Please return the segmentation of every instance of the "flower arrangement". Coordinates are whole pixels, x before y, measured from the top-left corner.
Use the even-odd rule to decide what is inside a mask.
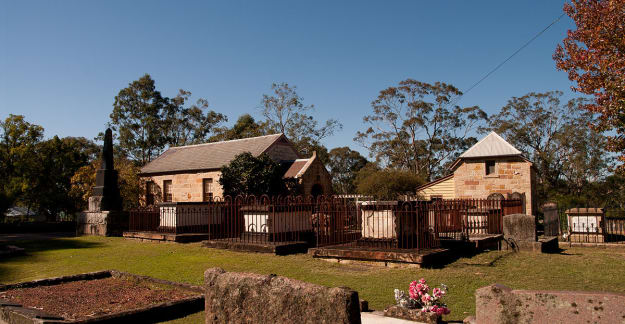
[[[395,298],[398,306],[412,309],[416,309],[420,308],[422,313],[435,313],[440,316],[449,314],[450,310],[445,303],[443,303],[442,299],[447,293],[448,287],[442,283],[440,288],[433,288],[430,295],[430,288],[422,277],[420,280],[411,282],[409,288],[409,292],[408,296],[404,291],[395,288]]]

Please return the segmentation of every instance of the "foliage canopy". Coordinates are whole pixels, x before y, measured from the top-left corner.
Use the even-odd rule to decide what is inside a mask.
[[[282,177],[285,171],[280,165],[264,153],[257,157],[248,152],[237,155],[228,165],[222,167],[219,182],[223,189],[224,195],[228,195],[232,197],[239,195],[276,195],[284,193],[286,189]]]
[[[556,49],[554,56],[557,68],[567,72],[570,80],[576,83],[572,90],[594,96],[594,101],[585,103],[582,107],[593,113],[599,113],[599,120],[594,126],[600,130],[615,130],[608,137],[607,148],[620,154],[619,160],[625,161],[625,0],[573,0],[564,4],[564,12],[571,17],[576,25],[576,29],[568,31],[567,36]]]
[[[476,142],[470,132],[487,119],[486,113],[476,106],[469,107],[449,106],[453,99],[463,94],[458,89],[449,84],[438,82],[433,84],[407,79],[394,86],[381,90],[376,100],[371,103],[372,113],[362,119],[368,127],[363,131],[359,131],[354,139],[370,150],[370,154],[383,166],[409,171],[427,180],[443,174],[448,164],[458,155]]]
[[[416,192],[416,188],[420,185],[424,183],[423,179],[417,175],[407,170],[391,169],[380,169],[375,165],[370,163],[358,172],[355,181],[358,193],[366,196],[370,196],[382,200],[395,200],[399,199],[401,195],[415,196]]]

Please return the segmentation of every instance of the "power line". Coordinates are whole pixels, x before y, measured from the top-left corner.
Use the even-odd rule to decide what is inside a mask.
[[[563,13],[542,30],[533,37],[503,61],[499,64],[493,69],[476,82],[466,90],[464,91],[462,95],[458,96],[454,101],[450,102],[450,107],[458,103],[461,99],[463,97],[469,92],[486,79],[495,72],[516,55],[555,24],[563,17],[566,15]]]

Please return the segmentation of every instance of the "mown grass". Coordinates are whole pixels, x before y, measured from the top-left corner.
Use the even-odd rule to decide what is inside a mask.
[[[0,265],[0,282],[8,283],[108,269],[113,269],[170,280],[198,284],[202,283],[204,270],[211,267],[221,267],[228,271],[242,271],[266,274],[271,273],[327,286],[346,286],[358,291],[361,298],[368,300],[371,307],[380,310],[393,303],[393,288],[407,289],[410,281],[423,277],[432,285],[447,284],[450,289],[447,301],[453,313],[446,320],[461,320],[469,314],[474,314],[474,293],[477,288],[494,283],[500,283],[516,289],[584,290],[625,292],[625,248],[598,248],[579,247],[568,248],[557,254],[514,253],[501,251],[486,252],[470,258],[461,258],[441,269],[387,268],[365,263],[336,264],[312,258],[307,255],[277,256],[262,254],[234,252],[204,248],[197,244],[170,244],[129,241],[122,238],[81,237],[44,241],[19,242],[15,244],[25,248],[28,254],[4,260]],[[174,322],[179,323],[203,323],[202,312]]]

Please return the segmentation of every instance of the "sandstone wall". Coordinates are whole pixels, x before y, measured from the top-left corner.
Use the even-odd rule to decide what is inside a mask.
[[[500,193],[505,196],[514,192],[525,193],[526,200],[525,213],[533,216],[534,182],[534,172],[531,167],[531,163],[519,158],[511,158],[493,158],[485,159],[465,160],[461,162],[454,172],[454,180],[455,194],[456,198],[467,198],[486,199],[491,193]],[[496,160],[495,174],[486,175],[485,164],[487,160]]]
[[[330,175],[318,158],[316,158],[302,176],[300,180],[300,192],[305,195],[311,195],[312,188],[315,184],[319,184],[323,189],[323,194],[325,195],[332,194],[333,192],[331,176]]]
[[[202,192],[203,179],[208,178],[212,178],[213,180],[212,188],[213,192],[213,197],[223,197],[223,190],[219,183],[221,171],[211,171],[209,172],[197,172],[183,173],[164,175],[149,176],[143,177],[144,183],[148,181],[154,181],[156,188],[155,199],[155,203],[162,202],[163,200],[163,182],[166,180],[172,180],[172,202],[199,202],[203,201]]]

